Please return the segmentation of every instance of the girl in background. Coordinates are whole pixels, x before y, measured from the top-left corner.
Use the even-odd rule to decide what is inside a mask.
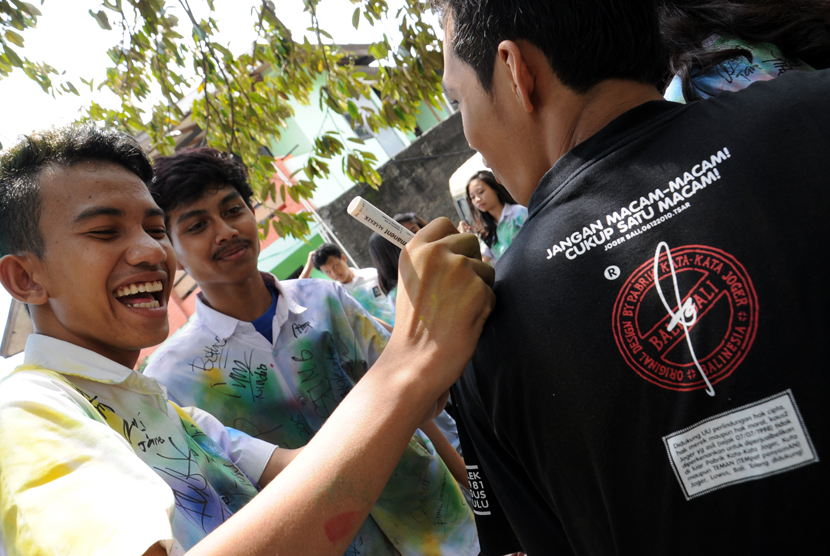
[[[490,171],[480,171],[473,175],[468,182],[466,190],[468,204],[475,221],[473,229],[463,221],[459,223],[459,232],[475,232],[483,243],[481,253],[484,261],[495,263],[503,254],[512,242],[527,218],[527,208],[517,204],[507,190],[497,181]]]
[[[397,290],[398,270],[398,263],[401,251],[400,249],[376,233],[370,237],[369,244],[369,249],[373,264],[378,273],[378,283],[382,292],[386,295],[392,311],[394,315]]]

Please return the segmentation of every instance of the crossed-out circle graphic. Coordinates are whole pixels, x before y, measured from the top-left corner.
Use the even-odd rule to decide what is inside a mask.
[[[758,299],[752,282],[743,266],[730,254],[710,246],[690,245],[671,249],[670,254],[661,252],[656,270],[653,257],[635,270],[622,286],[613,309],[613,332],[618,347],[627,364],[642,378],[664,388],[680,391],[691,391],[707,387],[695,362],[689,344],[693,346],[699,365],[711,383],[715,384],[727,377],[740,365],[753,343],[758,325]],[[657,282],[674,312],[693,306],[696,316],[694,323],[686,329],[665,309],[655,286]]]

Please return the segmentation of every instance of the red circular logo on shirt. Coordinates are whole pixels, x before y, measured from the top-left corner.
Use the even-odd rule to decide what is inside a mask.
[[[654,257],[635,270],[622,287],[613,309],[613,332],[618,347],[626,362],[644,379],[663,388],[680,391],[689,391],[708,388],[727,377],[740,365],[754,341],[758,324],[758,299],[753,285],[744,267],[732,256],[721,250],[705,246],[691,245],[670,249],[664,242],[656,250],[657,266]]]

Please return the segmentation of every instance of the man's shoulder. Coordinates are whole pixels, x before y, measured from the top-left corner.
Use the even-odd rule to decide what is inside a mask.
[[[347,290],[351,291],[359,289],[362,290],[369,289],[376,285],[378,278],[377,268],[372,267],[368,267],[366,268],[354,269],[354,279],[348,284],[344,284],[344,286]]]
[[[827,98],[830,93],[830,69],[812,72],[791,72],[770,81],[757,81],[740,91],[723,93],[713,98],[689,104],[689,117],[696,119],[707,117],[715,121],[719,121],[740,126],[740,131],[768,130],[768,135],[778,137],[781,132],[799,133],[798,129],[777,129],[781,122],[803,120],[827,122],[830,118],[830,110],[827,110]],[[763,135],[753,138],[759,142],[764,142],[767,137]]]
[[[0,381],[0,413],[11,408],[19,408],[24,409],[32,404],[45,405],[52,407],[62,406],[76,408],[83,412],[83,398],[75,389],[69,379],[55,371],[39,367],[23,365]],[[8,423],[9,419],[0,419],[4,424]]]
[[[327,311],[334,305],[342,304],[341,299],[345,293],[343,285],[334,280],[309,278],[303,279],[281,281],[280,284],[286,294],[290,296],[294,302],[310,311],[315,312],[315,308],[322,308]]]
[[[301,299],[323,295],[328,296],[336,296],[338,288],[339,282],[326,279],[309,278],[305,279],[297,279],[280,281],[281,286],[287,294],[291,295],[302,305]]]
[[[779,101],[783,100],[779,95],[783,93],[793,95],[789,98],[797,98],[798,102],[821,103],[821,107],[826,105],[827,94],[830,87],[830,69],[809,72],[789,72],[776,79],[756,82],[747,87],[746,91],[753,90],[759,94],[768,94],[775,97]]]

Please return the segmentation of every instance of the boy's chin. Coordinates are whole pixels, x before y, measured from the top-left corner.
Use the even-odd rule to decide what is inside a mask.
[[[154,329],[140,331],[135,329],[128,339],[128,346],[125,346],[126,349],[138,351],[142,349],[153,347],[159,345],[167,339],[169,331],[169,326],[166,326],[162,329],[158,328]]]

